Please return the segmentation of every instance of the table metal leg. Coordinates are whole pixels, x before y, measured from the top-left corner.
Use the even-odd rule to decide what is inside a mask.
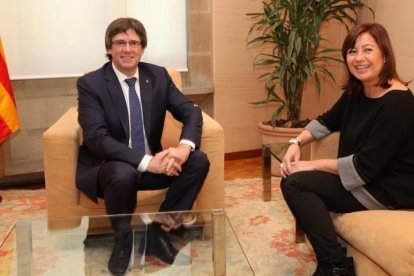
[[[226,275],[226,230],[225,215],[223,209],[212,210],[213,234],[213,249],[214,271],[214,276],[222,276]]]
[[[303,230],[299,224],[298,223],[296,219],[295,221],[295,242],[297,243],[301,243],[305,242],[305,234]]]
[[[262,169],[263,189],[263,200],[266,201],[270,201],[271,199],[271,155],[270,150],[265,147],[262,147],[262,154],[263,164]]]
[[[16,225],[16,238],[17,274],[19,276],[28,276],[32,275],[32,265],[33,265],[32,261],[33,257],[32,236],[32,226],[30,221],[18,221]]]

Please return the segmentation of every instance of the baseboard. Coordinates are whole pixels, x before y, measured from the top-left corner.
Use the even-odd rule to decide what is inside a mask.
[[[238,151],[240,152],[225,153],[225,161],[243,159],[254,158],[262,156],[262,149],[254,149],[256,150]]]
[[[29,185],[37,185],[44,186],[45,180],[44,176],[44,172],[36,172],[34,173],[30,173],[14,175],[0,177],[0,188],[14,187],[18,186]]]

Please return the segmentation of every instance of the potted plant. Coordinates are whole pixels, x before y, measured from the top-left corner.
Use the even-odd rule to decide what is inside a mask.
[[[306,122],[301,122],[300,118],[304,86],[308,79],[313,79],[316,84],[317,92],[321,91],[321,73],[329,79],[335,82],[333,74],[325,67],[328,62],[338,62],[343,63],[341,59],[333,54],[341,49],[321,48],[319,43],[324,39],[321,34],[321,28],[325,23],[336,20],[345,25],[348,30],[350,25],[355,24],[358,9],[365,6],[360,0],[264,0],[261,11],[256,13],[250,13],[246,15],[254,20],[249,32],[249,38],[248,45],[258,45],[263,46],[264,51],[255,56],[254,65],[269,68],[267,72],[258,77],[265,79],[265,88],[267,95],[266,99],[250,102],[254,104],[262,104],[277,103],[268,124],[274,127],[303,127]],[[282,113],[287,115],[285,120],[279,118]]]
[[[305,83],[310,79],[314,79],[318,93],[321,89],[321,73],[334,82],[334,76],[325,66],[330,62],[343,62],[338,56],[341,49],[320,47],[320,42],[324,40],[321,34],[321,29],[324,24],[336,20],[349,29],[350,25],[356,24],[357,11],[364,5],[361,0],[263,0],[261,12],[246,14],[254,20],[249,32],[249,38],[248,45],[256,45],[263,46],[263,51],[256,56],[254,62],[254,66],[263,66],[269,70],[258,77],[265,79],[265,90],[268,95],[265,99],[251,102],[256,105],[274,103],[276,106],[269,121],[259,123],[259,131],[261,132],[263,144],[276,143],[285,143],[291,138],[296,137],[310,120],[300,120],[302,101]],[[273,158],[271,171],[273,175],[280,176],[277,159]],[[308,158],[310,148],[306,147],[302,150],[303,158]],[[286,114],[286,119],[279,119],[281,114]]]

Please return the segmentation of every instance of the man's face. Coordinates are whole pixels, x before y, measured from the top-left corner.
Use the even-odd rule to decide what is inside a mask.
[[[137,70],[137,66],[144,52],[144,50],[141,45],[141,40],[137,33],[133,29],[129,29],[124,33],[119,33],[112,38],[112,42],[110,47],[107,52],[112,56],[112,62],[117,69],[124,74],[129,77],[133,76],[136,70]]]

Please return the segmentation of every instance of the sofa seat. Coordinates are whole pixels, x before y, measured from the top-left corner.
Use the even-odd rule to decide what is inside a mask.
[[[159,207],[160,202],[164,201],[166,194],[168,190],[166,187],[165,189],[157,190],[145,191],[141,191],[137,193],[137,201],[140,204],[137,204],[138,212],[143,211],[141,212],[157,211],[158,205]],[[79,200],[78,205],[84,208],[97,210],[101,210],[100,215],[106,214],[104,207],[104,200],[98,197],[98,205],[92,200],[84,194],[80,192],[79,195]]]
[[[414,238],[413,234],[414,224],[414,212],[410,211],[370,210],[338,215],[334,218],[334,224],[340,238],[351,248],[349,253],[354,256],[357,271],[357,275],[414,275]],[[366,256],[372,263],[371,263],[361,257]],[[356,252],[355,256],[352,251]]]

